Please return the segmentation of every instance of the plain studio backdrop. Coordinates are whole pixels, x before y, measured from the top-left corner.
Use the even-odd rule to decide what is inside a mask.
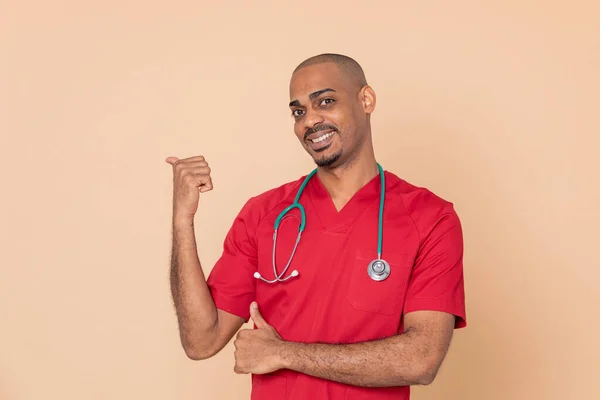
[[[308,173],[315,166],[294,137],[288,103],[288,79],[294,67],[306,57],[327,51],[351,55],[361,63],[379,99],[372,120],[377,159],[386,169],[453,202],[464,225],[468,328],[458,332],[434,385],[412,389],[415,400],[599,399],[599,265],[600,79],[600,7],[596,1],[370,1],[357,7],[348,1],[308,2],[157,2],[137,1],[53,2],[13,1],[0,2],[1,133],[0,400],[85,399],[246,399],[250,390],[250,376],[234,374],[232,344],[215,357],[198,363],[187,359],[180,345],[168,284],[172,173],[165,157],[204,155],[212,167],[215,190],[202,196],[196,222],[200,258],[207,274],[220,254],[224,236],[246,198]]]

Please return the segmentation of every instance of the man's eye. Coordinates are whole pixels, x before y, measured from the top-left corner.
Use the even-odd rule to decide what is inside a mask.
[[[334,100],[330,98],[326,98],[322,100],[321,99],[320,105],[328,105],[334,102]]]
[[[296,109],[298,110],[294,110],[292,113],[293,116],[295,117],[299,117],[301,115],[302,111],[303,110]]]

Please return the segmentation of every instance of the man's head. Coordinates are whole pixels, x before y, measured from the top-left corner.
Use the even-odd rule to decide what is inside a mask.
[[[294,122],[294,131],[306,150],[313,158],[318,166],[334,168],[356,160],[372,151],[370,124],[370,116],[375,106],[375,93],[368,85],[363,70],[356,61],[346,56],[334,54],[322,54],[310,58],[301,63],[293,72],[290,82],[290,107]]]

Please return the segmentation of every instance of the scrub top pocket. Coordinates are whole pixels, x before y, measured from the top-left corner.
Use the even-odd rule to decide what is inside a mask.
[[[381,257],[390,264],[390,275],[384,281],[374,281],[368,274],[368,267],[371,261],[377,258],[376,251],[358,248],[353,262],[347,296],[348,300],[353,307],[358,310],[389,315],[400,314],[402,311],[412,268],[413,261],[411,255],[386,251]]]

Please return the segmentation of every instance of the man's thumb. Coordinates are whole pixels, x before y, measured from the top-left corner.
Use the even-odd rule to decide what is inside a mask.
[[[176,161],[180,160],[176,157],[168,157],[165,161],[170,164],[173,165]]]
[[[256,302],[252,302],[250,306],[250,314],[257,328],[265,328],[269,326],[260,313],[258,308],[258,304]]]

